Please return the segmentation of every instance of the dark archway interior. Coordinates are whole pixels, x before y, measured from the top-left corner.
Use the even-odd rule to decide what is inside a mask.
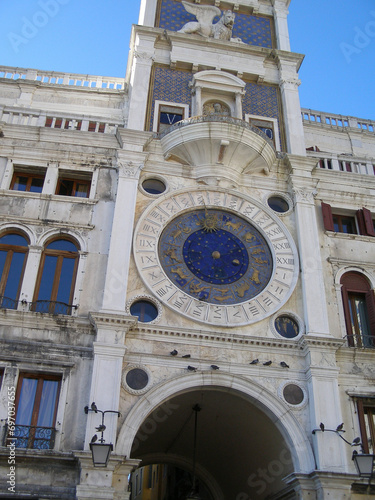
[[[165,402],[150,414],[138,430],[132,449],[132,458],[143,459],[142,465],[157,463],[167,463],[192,471],[194,443],[194,415],[193,406],[198,403],[202,409],[198,414],[196,459],[197,478],[209,488],[216,500],[218,490],[224,500],[237,500],[262,499],[268,496],[282,491],[286,486],[282,479],[294,470],[289,450],[280,432],[269,416],[251,401],[231,390],[210,387],[183,393]]]

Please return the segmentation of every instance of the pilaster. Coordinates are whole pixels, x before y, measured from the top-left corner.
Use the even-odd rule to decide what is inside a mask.
[[[316,193],[315,185],[310,174],[315,166],[315,159],[300,158],[288,156],[292,173],[290,177],[291,189],[294,195],[298,243],[300,255],[304,313],[307,334],[312,335],[326,336],[330,335],[328,318],[327,305],[324,283],[324,277],[319,242],[319,237],[314,200]]]
[[[287,6],[284,0],[273,0],[274,12],[274,17],[276,34],[276,38],[278,42],[278,48],[281,50],[290,51],[290,45],[287,18],[288,13]]]
[[[129,265],[134,221],[134,216],[139,176],[143,166],[142,162],[125,161],[118,161],[119,175],[115,209],[112,226],[112,234],[109,252],[104,291],[102,310],[117,312],[123,312],[125,307]]]

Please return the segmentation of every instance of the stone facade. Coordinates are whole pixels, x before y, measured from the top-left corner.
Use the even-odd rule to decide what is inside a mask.
[[[126,79],[119,79],[0,67],[0,261],[3,269],[0,284],[0,340],[1,498],[80,499],[129,499],[128,475],[140,465],[164,464],[195,472],[206,500],[245,500],[256,498],[337,499],[362,498],[361,492],[373,493],[366,480],[359,479],[352,461],[352,440],[359,435],[367,453],[372,451],[369,427],[375,398],[374,348],[375,328],[374,286],[375,122],[300,108],[298,71],[304,56],[290,52],[287,22],[288,0],[243,0],[229,5],[235,14],[231,41],[179,31],[186,23],[200,22],[177,0],[142,0],[139,25],[133,27]],[[104,439],[115,447],[106,468],[93,467],[89,444],[102,420],[90,407],[93,402],[106,413]],[[199,442],[194,463],[192,406],[200,404],[198,435]],[[222,3],[209,0],[197,4],[203,13]],[[349,315],[358,304],[357,324]]]

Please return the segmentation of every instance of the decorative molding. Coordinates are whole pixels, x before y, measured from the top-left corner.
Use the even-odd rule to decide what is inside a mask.
[[[297,90],[298,88],[301,84],[301,80],[296,78],[290,77],[292,78],[282,78],[279,83],[280,87],[281,87],[287,90]]]
[[[118,165],[121,175],[125,177],[133,179],[138,180],[141,172],[144,167],[144,163],[138,164],[133,163],[135,162],[130,161],[129,162],[121,163],[119,161]]]
[[[151,62],[155,61],[155,55],[148,52],[142,51],[137,51],[137,49],[134,53],[134,57],[143,61],[147,61],[151,63]]]
[[[294,188],[293,191],[294,199],[296,203],[307,203],[313,205],[314,203],[314,199],[317,194],[317,190],[306,189],[302,189]]]

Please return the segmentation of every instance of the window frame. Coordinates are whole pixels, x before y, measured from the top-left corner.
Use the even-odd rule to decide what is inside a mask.
[[[342,299],[347,337],[349,347],[370,348],[375,348],[375,300],[374,293],[368,280],[364,275],[356,271],[349,271],[340,278]],[[350,296],[356,295],[361,295],[365,299],[367,319],[368,323],[369,333],[368,337],[372,338],[372,345],[365,345],[362,336],[359,331],[353,331],[351,314],[350,309]]]
[[[0,242],[0,251],[7,251],[7,255],[5,259],[4,267],[0,276],[0,293],[1,301],[0,308],[6,308],[3,305],[3,300],[5,296],[6,287],[8,282],[9,276],[10,271],[14,253],[21,253],[25,255],[23,262],[18,285],[17,292],[15,298],[9,297],[8,298],[15,301],[17,305],[22,287],[24,277],[25,269],[26,268],[30,242],[28,237],[20,231],[15,230],[11,230],[0,234],[0,241],[3,236],[12,235],[18,235],[22,237],[26,240],[27,245],[25,246],[10,244],[5,244]]]
[[[372,218],[371,211],[364,207],[357,210],[355,214],[345,214],[342,210],[338,209],[337,212],[332,209],[331,205],[321,201],[324,230],[344,234],[352,234],[375,237],[375,222]],[[336,217],[340,220],[345,217],[350,218],[354,218],[355,227],[357,231],[356,233],[348,233],[341,231],[335,231],[334,222],[334,217]]]
[[[181,109],[182,113],[182,120],[188,119],[189,115],[189,105],[184,104],[165,101],[156,100],[154,108],[153,125],[153,132],[160,133],[160,119],[161,111],[164,106],[171,108],[177,108]]]
[[[362,447],[365,454],[369,454],[372,447],[372,453],[375,453],[375,421],[374,423],[375,415],[375,400],[372,398],[356,398],[358,416]],[[369,428],[370,432],[370,436],[368,436],[367,427]],[[369,442],[371,439],[371,447],[370,449]],[[367,420],[368,426],[366,426],[366,418]]]
[[[92,181],[92,178],[88,179],[72,176],[68,175],[69,176],[63,175],[59,175],[59,176],[56,188],[55,194],[59,196],[64,196],[79,199],[87,199],[90,197],[90,193]],[[71,192],[73,194],[63,194],[59,193],[61,186],[64,181],[73,182],[73,186]],[[88,187],[87,192],[85,197],[76,195],[77,191],[77,186],[78,184],[82,185],[86,185]]]
[[[62,384],[62,379],[61,375],[49,374],[45,373],[21,372],[18,377],[15,401],[15,417],[16,421],[21,397],[23,379],[35,379],[38,381],[34,399],[31,419],[29,427],[52,429],[56,431],[55,427]],[[43,427],[37,425],[39,416],[41,400],[43,389],[44,381],[57,381],[58,383],[54,408],[52,423],[51,427]],[[26,449],[39,449],[32,446],[34,445],[35,435],[28,438],[28,444]],[[17,424],[16,422],[15,427],[20,426],[24,426],[24,424]],[[54,436],[53,438],[53,445],[54,443]]]
[[[278,120],[275,118],[268,117],[257,115],[250,114],[246,113],[245,116],[245,121],[249,123],[252,126],[259,128],[271,128],[273,131],[273,139],[270,139],[273,143],[276,151],[281,151],[280,137],[279,130]]]
[[[39,194],[43,192],[44,183],[46,175],[46,171],[44,174],[31,171],[32,172],[28,172],[23,170],[15,169],[13,173],[12,179],[9,188],[10,190],[18,192],[31,192],[35,194]],[[26,189],[24,190],[14,189],[15,182],[17,177],[27,177]],[[43,184],[40,191],[30,191],[31,185],[33,179],[43,179]]]
[[[67,236],[62,237],[56,237],[46,242],[43,249],[39,266],[33,299],[33,310],[36,310],[37,306],[38,300],[48,300],[50,303],[48,308],[48,312],[53,314],[56,306],[57,300],[61,278],[61,272],[64,259],[65,258],[75,259],[72,275],[72,279],[69,294],[69,301],[66,305],[72,309],[75,288],[78,271],[80,246],[74,239]],[[57,257],[50,297],[49,299],[38,299],[39,296],[41,283],[43,276],[46,258],[47,256]],[[77,251],[73,252],[68,250],[48,249],[48,246],[54,242],[59,240],[68,241],[76,246]],[[74,257],[71,255],[75,253]]]

